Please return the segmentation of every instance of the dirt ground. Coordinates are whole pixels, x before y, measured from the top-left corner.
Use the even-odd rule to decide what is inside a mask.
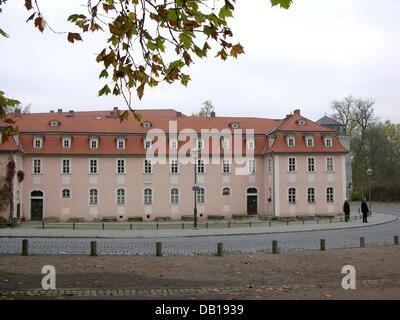
[[[123,296],[104,294],[93,297],[85,297],[74,295],[51,297],[53,299],[171,299],[181,300],[218,299],[222,300],[307,299],[396,299],[400,299],[400,246],[389,245],[361,248],[329,249],[325,251],[314,250],[288,251],[278,254],[264,253],[216,256],[166,256],[162,257],[129,255],[130,256],[112,255],[94,257],[78,255],[33,255],[25,257],[18,255],[0,254],[0,291],[40,289],[43,276],[41,270],[44,265],[53,265],[56,270],[56,289],[138,289],[135,295]],[[341,285],[344,276],[341,272],[344,265],[353,265],[356,271],[356,290],[344,290]],[[15,297],[2,293],[0,299],[19,298],[33,298],[28,296]]]

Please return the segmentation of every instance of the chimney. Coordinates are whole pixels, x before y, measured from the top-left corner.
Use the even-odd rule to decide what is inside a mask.
[[[213,110],[211,113],[211,118],[215,118],[215,112]]]
[[[66,115],[69,117],[74,117],[74,111],[73,110],[69,110],[69,113]]]
[[[50,110],[50,113],[54,113],[54,110]]]
[[[21,115],[21,110],[22,109],[16,108],[14,112],[14,117],[20,117]]]
[[[61,113],[63,112],[62,109],[57,109],[59,110],[56,112]]]
[[[300,109],[295,109],[294,112],[295,115],[300,115]]]
[[[119,118],[120,114],[120,109],[119,111],[118,107],[114,107],[113,109],[113,113],[115,117],[115,118]]]

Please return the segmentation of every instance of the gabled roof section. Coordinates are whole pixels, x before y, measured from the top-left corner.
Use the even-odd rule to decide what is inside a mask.
[[[325,127],[300,115],[300,110],[295,110],[294,115],[289,115],[282,121],[280,125],[275,128],[271,133],[278,132],[335,132],[335,130]],[[305,120],[305,125],[298,124],[300,120]]]
[[[323,117],[317,121],[315,122],[317,123],[324,126],[325,125],[342,125],[342,124],[334,119],[329,117],[325,115],[324,117]]]

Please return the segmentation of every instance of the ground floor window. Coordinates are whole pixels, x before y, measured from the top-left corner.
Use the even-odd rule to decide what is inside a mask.
[[[89,205],[98,205],[98,190],[96,189],[90,189],[89,192]]]

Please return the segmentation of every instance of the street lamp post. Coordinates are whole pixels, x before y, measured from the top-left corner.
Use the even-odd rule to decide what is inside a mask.
[[[367,168],[367,173],[369,185],[369,200],[368,198],[369,202],[369,214],[372,215],[371,208],[371,180],[370,182],[373,170],[369,168],[368,170]]]
[[[198,227],[197,224],[197,192],[198,188],[197,183],[197,153],[199,150],[198,148],[194,148],[193,147],[192,152],[194,159],[194,185],[193,189],[194,193],[194,225],[193,227],[196,231]]]

